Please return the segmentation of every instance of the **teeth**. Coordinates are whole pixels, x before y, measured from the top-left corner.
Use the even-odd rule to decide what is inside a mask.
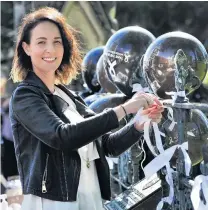
[[[43,60],[48,61],[52,61],[56,59],[57,58],[43,58]]]

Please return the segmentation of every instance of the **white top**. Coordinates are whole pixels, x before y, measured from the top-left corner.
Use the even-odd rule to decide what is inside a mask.
[[[33,195],[29,194],[30,195],[24,195],[24,199],[22,205],[22,210],[61,210],[104,210],[101,196],[100,188],[98,180],[97,173],[94,160],[100,157],[98,153],[94,141],[89,144],[84,146],[77,150],[81,158],[81,171],[79,184],[78,188],[77,199],[75,202],[63,202],[50,200]],[[70,105],[64,113],[66,117],[70,120],[70,122],[74,124],[83,120],[83,117],[76,111],[76,106],[69,96],[63,92],[59,87],[55,87],[54,95],[57,95],[66,101]],[[87,161],[88,157],[90,162],[90,168],[87,167]]]

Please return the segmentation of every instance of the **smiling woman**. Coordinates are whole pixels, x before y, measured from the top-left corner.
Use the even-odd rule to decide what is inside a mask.
[[[14,82],[20,82],[26,78],[28,72],[31,71],[37,72],[38,75],[42,74],[44,77],[53,75],[52,72],[55,72],[55,77],[56,83],[68,84],[71,80],[75,78],[79,72],[77,71],[80,69],[81,57],[76,38],[76,31],[72,27],[67,24],[63,15],[62,15],[55,9],[46,7],[38,10],[25,16],[19,30],[16,47],[15,54],[13,62],[13,67],[11,73],[11,77]]]
[[[59,67],[62,61],[64,52],[64,47],[63,47],[61,35],[57,26],[53,23],[48,21],[45,21],[40,23],[33,29],[31,34],[30,43],[28,44],[25,42],[22,43],[22,46],[25,52],[31,59],[32,64],[32,68],[36,75],[43,79],[45,82],[50,79],[50,80],[54,81],[55,77],[55,74],[54,74]],[[48,88],[53,92],[54,92],[54,87],[52,86]]]
[[[113,133],[111,131],[119,126],[118,122],[127,114],[135,114],[141,107],[148,108],[155,102],[161,105],[153,96],[145,94],[136,94],[124,104],[104,111],[97,115],[87,107],[81,98],[73,93],[64,86],[76,76],[81,62],[78,44],[75,38],[74,31],[66,22],[62,14],[52,8],[44,8],[33,12],[25,17],[19,31],[11,76],[14,82],[22,81],[12,95],[10,105],[10,117],[14,139],[15,151],[24,197],[22,205],[22,210],[95,210],[103,210],[102,199],[110,200],[110,177],[108,164],[105,156],[118,156],[138,141],[143,133],[143,126],[136,122],[132,123]],[[159,122],[161,118],[162,107],[149,117],[154,121]]]

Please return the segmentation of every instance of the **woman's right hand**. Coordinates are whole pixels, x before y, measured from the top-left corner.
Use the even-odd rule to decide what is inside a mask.
[[[147,109],[153,105],[156,100],[157,105],[158,104],[160,104],[159,99],[158,101],[157,97],[152,94],[144,93],[135,93],[132,98],[123,104],[114,108],[114,110],[117,116],[119,121],[127,114],[136,114],[139,110],[141,108]],[[162,107],[162,104],[161,105]],[[124,109],[126,110],[123,110]]]
[[[139,109],[143,107],[145,109],[149,108],[150,107],[154,104],[154,100],[157,100],[156,96],[152,95],[154,94],[140,93],[135,93],[132,98],[122,105],[126,111],[127,114],[135,114],[137,113]]]

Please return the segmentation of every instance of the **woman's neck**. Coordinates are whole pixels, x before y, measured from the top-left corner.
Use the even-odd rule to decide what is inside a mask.
[[[48,73],[38,71],[34,71],[35,74],[40,78],[50,91],[52,93],[54,93],[55,89],[55,73],[53,73],[49,72],[51,73],[46,72]]]

